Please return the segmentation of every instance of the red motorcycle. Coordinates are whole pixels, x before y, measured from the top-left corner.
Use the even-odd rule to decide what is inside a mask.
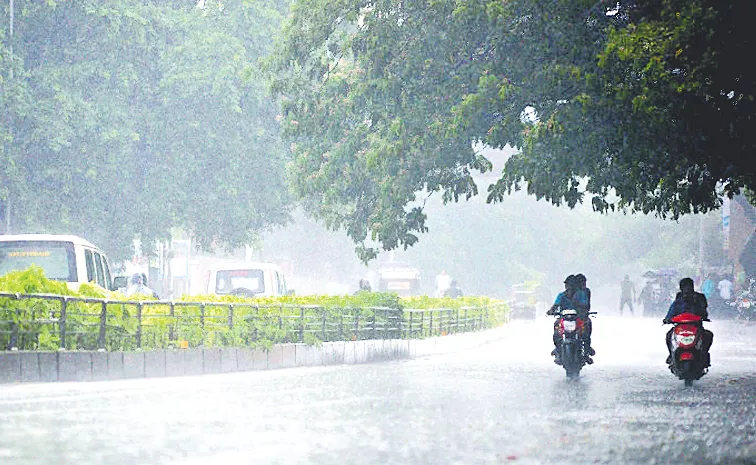
[[[568,379],[574,379],[578,378],[581,370],[586,363],[586,349],[583,334],[585,322],[578,317],[578,312],[573,309],[560,310],[554,313],[558,319],[558,332],[562,340],[561,345],[561,364],[565,370]],[[589,317],[594,314],[597,312],[589,312]]]
[[[702,322],[706,321],[699,316],[691,313],[682,313],[671,318],[671,324],[674,325],[670,339],[671,351],[669,362],[669,367],[672,373],[685,382],[685,386],[692,386],[692,382],[699,379],[709,371],[705,359],[707,355],[703,349],[703,342],[702,335],[703,331]]]

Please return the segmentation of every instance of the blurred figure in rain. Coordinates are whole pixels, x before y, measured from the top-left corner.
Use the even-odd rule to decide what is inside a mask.
[[[643,307],[643,316],[650,315],[655,311],[654,305],[654,301],[653,288],[651,282],[647,281],[640,293],[638,297],[637,302],[641,303]]]
[[[462,290],[458,288],[458,284],[456,280],[451,280],[449,287],[444,291],[443,295],[444,297],[455,298],[464,296]]]
[[[131,277],[129,286],[126,290],[125,295],[129,296],[136,295],[144,295],[153,297],[158,298],[158,295],[144,283],[145,279],[144,274],[136,273]]]
[[[447,274],[445,270],[442,270],[436,277],[436,297],[442,297],[447,289],[450,287],[452,280],[451,276]]]
[[[705,277],[701,285],[701,291],[704,295],[706,297],[707,301],[711,301],[715,291],[715,283],[710,272]]]
[[[621,295],[619,307],[620,316],[622,316],[625,304],[629,306],[630,313],[634,315],[633,301],[636,297],[636,293],[634,283],[629,279],[629,275],[625,275],[624,280],[620,282],[621,290]]]
[[[370,283],[367,279],[360,279],[359,284],[359,288],[355,294],[358,294],[362,292],[371,292],[372,290]]]
[[[724,275],[718,284],[718,288],[720,295],[721,299],[725,301],[729,301],[732,297],[733,283],[726,274]]]

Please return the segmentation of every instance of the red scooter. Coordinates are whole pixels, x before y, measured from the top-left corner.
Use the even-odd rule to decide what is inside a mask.
[[[669,367],[672,373],[685,382],[685,386],[692,386],[692,382],[699,379],[708,372],[707,355],[703,349],[702,330],[702,322],[706,321],[699,316],[691,313],[682,313],[671,318],[671,324],[674,325],[670,339],[671,349]]]

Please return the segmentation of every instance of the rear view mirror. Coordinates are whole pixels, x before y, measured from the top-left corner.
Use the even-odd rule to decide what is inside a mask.
[[[125,288],[128,286],[128,278],[125,276],[117,276],[113,278],[113,288],[112,290],[116,291],[120,289]]]

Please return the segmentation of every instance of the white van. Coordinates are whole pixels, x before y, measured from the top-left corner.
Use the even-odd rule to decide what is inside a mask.
[[[107,290],[112,290],[112,283],[109,264],[106,256],[102,250],[86,240],[72,235],[22,234],[20,235],[0,235],[0,277],[12,271],[26,270],[32,265],[36,265],[42,268],[47,278],[67,282],[68,287],[74,290],[78,289],[81,283],[94,283]]]
[[[289,294],[283,270],[277,265],[270,263],[239,263],[237,264],[226,264],[216,266],[206,271],[203,289],[206,294],[227,295],[234,295],[247,297],[268,296],[281,296]]]

